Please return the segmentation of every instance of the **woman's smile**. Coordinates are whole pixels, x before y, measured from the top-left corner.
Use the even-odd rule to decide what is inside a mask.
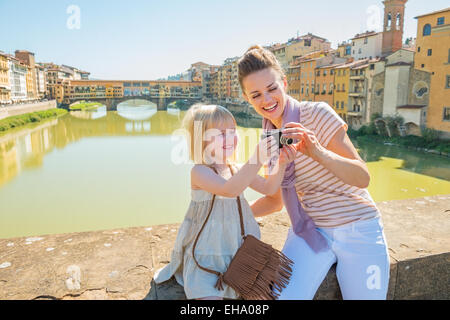
[[[263,110],[269,113],[272,113],[276,111],[278,107],[278,102],[275,103],[270,105],[266,107],[263,107]]]

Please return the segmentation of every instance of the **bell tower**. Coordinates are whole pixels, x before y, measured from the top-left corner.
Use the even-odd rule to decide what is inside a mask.
[[[385,8],[384,11],[383,42],[382,43],[382,55],[385,56],[390,54],[402,48],[402,42],[404,26],[404,17],[405,5],[408,0],[384,0],[383,3]]]

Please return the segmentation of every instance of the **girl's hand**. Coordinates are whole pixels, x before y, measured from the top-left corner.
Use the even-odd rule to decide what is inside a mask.
[[[273,136],[269,136],[269,137],[262,139],[258,144],[255,150],[253,157],[256,157],[256,161],[262,164],[263,164],[267,163],[270,159],[276,155],[278,151],[278,147],[277,142]]]
[[[279,162],[280,166],[284,166],[295,160],[296,154],[297,154],[297,150],[295,146],[293,145],[284,145],[280,153]]]
[[[317,138],[313,132],[305,127],[299,123],[292,122],[285,125],[285,129],[283,129],[283,135],[287,137],[293,138],[299,140],[298,144],[294,144],[296,150],[312,158],[312,159],[317,160],[324,148],[319,142]]]

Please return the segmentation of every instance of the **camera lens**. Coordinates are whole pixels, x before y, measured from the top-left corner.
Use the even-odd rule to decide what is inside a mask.
[[[291,138],[286,137],[282,136],[280,138],[280,143],[284,145],[289,145],[293,144],[294,140]]]

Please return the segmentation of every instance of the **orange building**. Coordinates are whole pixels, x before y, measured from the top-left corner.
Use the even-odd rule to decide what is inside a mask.
[[[431,72],[431,77],[429,103],[427,115],[427,127],[440,131],[442,136],[450,138],[450,8],[415,17],[418,21],[415,58],[414,65],[416,69]]]
[[[315,101],[323,101],[327,103],[331,106],[335,105],[334,104],[334,91],[335,87],[334,83],[335,79],[335,68],[342,64],[341,63],[337,64],[333,64],[321,66],[317,67],[315,71],[316,72],[315,83]]]
[[[294,98],[299,101],[301,101],[300,93],[301,87],[301,78],[300,80],[301,73],[301,69],[300,65],[293,65],[288,68],[288,69],[286,77],[287,77],[288,85],[288,94]]]
[[[310,59],[300,60],[300,92],[299,96],[301,101],[315,101],[315,91],[314,93],[315,85],[315,73],[316,63],[319,58],[314,58]]]

